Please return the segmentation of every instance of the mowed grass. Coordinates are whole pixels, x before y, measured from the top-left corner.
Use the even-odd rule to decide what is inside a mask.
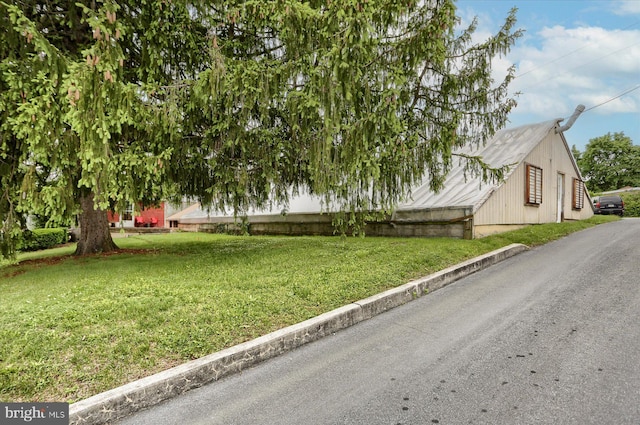
[[[122,251],[113,255],[99,255],[81,258],[71,256],[74,246],[21,255],[17,264],[0,263],[0,401],[76,401],[134,380],[290,325],[514,242],[537,245],[614,218],[596,217],[584,222],[540,225],[479,240],[315,237],[241,237],[222,235],[182,233],[130,237],[116,241]]]

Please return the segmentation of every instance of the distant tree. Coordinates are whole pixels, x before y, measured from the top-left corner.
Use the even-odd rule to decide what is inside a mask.
[[[614,190],[629,186],[635,187],[640,186],[640,146],[634,145],[631,139],[622,132],[608,133],[606,135],[591,139],[585,148],[585,152],[581,156],[578,163],[589,190],[597,192],[602,191]]]
[[[515,102],[506,91],[514,73],[512,67],[502,82],[492,80],[491,59],[507,52],[521,33],[514,30],[515,9],[497,34],[480,43],[471,42],[476,23],[459,33],[454,0],[401,1],[317,0],[216,0],[209,2],[150,0],[146,1],[0,0],[0,167],[3,185],[0,201],[0,219],[5,237],[14,233],[20,213],[33,212],[58,220],[80,212],[81,236],[77,254],[115,249],[107,228],[106,210],[119,204],[158,201],[166,188],[239,213],[272,201],[286,203],[291,193],[303,188],[350,212],[392,209],[416,181],[428,179],[435,190],[441,186],[458,147],[482,143],[504,124]],[[502,170],[489,168],[480,158],[458,155],[471,172],[500,178]]]
[[[577,162],[579,162],[580,159],[582,154],[575,144],[573,144],[571,150],[572,154]]]

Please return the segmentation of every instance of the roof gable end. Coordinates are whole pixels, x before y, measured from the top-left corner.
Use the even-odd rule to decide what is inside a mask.
[[[485,182],[478,176],[465,175],[464,166],[464,160],[460,159],[449,172],[442,189],[436,193],[429,188],[428,178],[419,186],[412,191],[411,199],[399,205],[398,210],[410,210],[430,208],[461,207],[471,207],[474,211],[504,182]],[[535,124],[527,125],[498,131],[485,145],[466,147],[457,152],[480,157],[488,164],[493,167],[511,166],[505,177],[505,181],[512,174],[515,169],[527,156],[558,124],[558,119]]]

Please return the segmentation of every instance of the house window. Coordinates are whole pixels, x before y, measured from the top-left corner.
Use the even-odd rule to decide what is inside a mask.
[[[125,221],[129,221],[133,220],[133,205],[131,204],[127,204],[127,208],[126,206],[124,213],[123,211],[123,220]]]
[[[584,206],[584,183],[579,179],[573,177],[572,204],[573,209],[577,210],[581,210]]]
[[[542,169],[527,163],[526,168],[526,197],[525,202],[529,205],[540,205],[542,202]]]

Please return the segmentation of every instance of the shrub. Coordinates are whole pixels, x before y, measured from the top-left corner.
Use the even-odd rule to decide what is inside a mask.
[[[44,229],[34,229],[33,231],[25,230],[22,235],[21,239],[18,243],[19,250],[24,251],[32,251],[51,248],[56,245],[63,243],[67,241],[67,228],[46,228]]]
[[[640,192],[628,192],[626,193],[622,193],[621,196],[625,204],[625,210],[624,215],[628,217],[640,217]]]

